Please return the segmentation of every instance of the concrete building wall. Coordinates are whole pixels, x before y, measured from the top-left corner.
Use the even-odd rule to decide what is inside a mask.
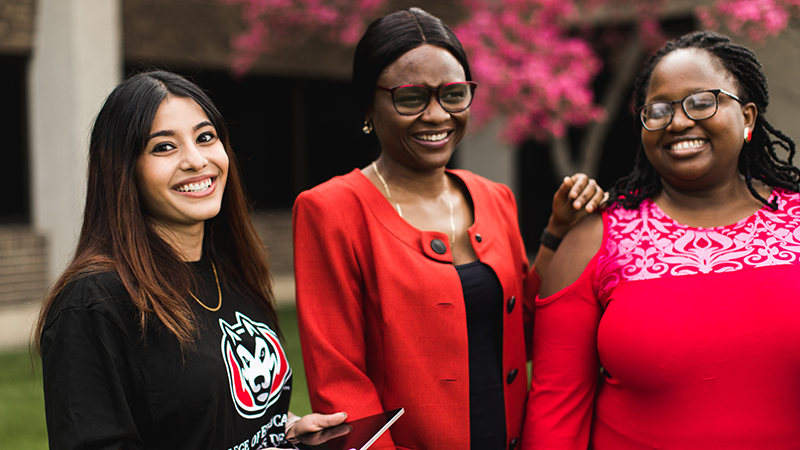
[[[104,99],[122,77],[120,0],[37,0],[34,14],[33,0],[4,0],[0,5],[0,54],[30,56],[28,73],[29,151],[31,214],[31,226],[5,226],[0,229],[0,348],[17,348],[26,346],[42,298],[47,287],[65,267],[74,250],[79,229],[85,189],[87,145],[91,124]]]
[[[737,38],[738,42],[753,49],[762,65],[767,78],[770,92],[770,106],[765,115],[773,126],[789,135],[796,143],[800,143],[800,23],[794,21],[782,34],[762,45],[755,45]],[[794,164],[800,167],[800,157],[796,157]]]
[[[493,181],[505,184],[510,187],[517,197],[519,197],[516,166],[517,160],[517,150],[513,144],[500,140],[498,136],[504,125],[503,119],[497,119],[478,130],[472,130],[458,148],[456,156],[459,167],[479,174]]]
[[[74,249],[80,224],[84,196],[88,137],[92,123],[104,99],[122,77],[120,0],[38,0],[36,16],[36,36],[31,59],[29,76],[31,196],[33,228],[48,238],[48,273],[52,279],[64,269]]]

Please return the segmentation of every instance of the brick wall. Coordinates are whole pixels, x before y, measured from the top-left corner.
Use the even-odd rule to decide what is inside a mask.
[[[33,41],[34,17],[34,0],[0,0],[0,54],[12,55],[16,55],[20,56],[30,54]]]
[[[0,307],[33,302],[41,300],[46,292],[49,282],[47,275],[47,264],[45,248],[46,242],[44,238],[23,226],[2,226],[0,230]]]
[[[46,239],[42,236],[35,233],[26,226],[0,226],[0,307],[17,305],[39,301],[43,298],[50,284],[47,274]],[[291,211],[256,212],[252,217],[257,231],[266,245],[270,255],[272,273],[277,277],[291,277],[293,272]]]
[[[293,251],[291,221],[292,219],[290,210],[274,210],[266,212],[255,212],[253,215],[253,221],[259,235],[265,243],[270,256],[270,266],[273,276],[291,276],[293,273]]]

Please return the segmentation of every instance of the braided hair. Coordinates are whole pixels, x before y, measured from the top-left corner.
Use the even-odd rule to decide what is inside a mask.
[[[633,101],[636,106],[644,105],[651,76],[656,66],[664,56],[678,49],[700,49],[714,55],[723,68],[734,77],[740,89],[739,93],[743,103],[754,102],[758,111],[751,141],[744,143],[739,159],[739,171],[744,175],[748,189],[755,198],[777,210],[777,201],[768,202],[753,186],[752,180],[757,179],[770,186],[779,187],[796,192],[800,183],[800,170],[791,163],[795,153],[795,143],[789,137],[770,125],[764,117],[769,101],[767,81],[760,64],[751,49],[732,43],[728,37],[709,31],[689,33],[680,38],[670,41],[650,58],[634,83]],[[635,209],[645,199],[653,196],[661,190],[661,178],[648,159],[640,140],[633,171],[618,181],[609,192],[612,203],[618,203],[627,209]],[[776,156],[775,148],[779,146],[790,153],[785,161]],[[636,125],[643,127],[637,116]]]

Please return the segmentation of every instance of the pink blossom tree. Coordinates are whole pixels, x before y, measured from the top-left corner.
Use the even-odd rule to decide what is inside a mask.
[[[800,0],[719,0],[709,6],[700,6],[696,8],[696,13],[706,28],[717,29],[721,24],[733,33],[746,35],[752,42],[763,43],[767,38],[776,36],[788,26],[790,19],[800,17]]]
[[[245,74],[261,54],[271,52],[279,46],[291,42],[295,44],[305,36],[316,34],[326,37],[332,41],[354,46],[363,32],[365,23],[379,16],[387,0],[217,0],[224,4],[242,6],[242,17],[247,29],[231,41],[234,54],[232,71],[239,76]]]
[[[503,137],[518,144],[532,138],[548,144],[555,171],[559,176],[579,172],[593,175],[598,164],[608,127],[604,126],[603,117],[614,116],[623,104],[624,92],[636,71],[645,45],[655,46],[663,43],[657,17],[666,0],[627,0],[623,6],[634,8],[638,19],[641,39],[629,39],[622,47],[623,72],[613,79],[602,102],[598,104],[595,99],[592,83],[602,68],[601,58],[597,55],[581,18],[596,14],[606,5],[606,1],[538,0],[468,0],[467,5],[472,12],[469,18],[455,30],[470,55],[474,76],[481,82],[481,95],[476,97],[473,115],[478,125],[499,115],[505,118]],[[587,136],[582,142],[577,159],[573,159],[565,134],[568,127],[587,127]]]
[[[468,20],[454,30],[468,51],[476,80],[481,80],[482,95],[476,98],[477,121],[481,123],[499,113],[508,117],[504,136],[517,143],[532,138],[540,140],[563,136],[568,126],[583,126],[604,117],[604,109],[595,103],[592,83],[602,67],[602,61],[585,35],[579,32],[585,26],[580,19],[602,8],[604,1],[536,0],[502,0],[498,1],[466,0],[472,12]],[[626,2],[638,10],[641,42],[659,46],[662,42],[655,11],[660,11],[665,0],[630,0]]]
[[[480,82],[480,93],[474,102],[473,116],[477,126],[501,114],[505,122],[503,137],[518,144],[532,138],[549,143],[556,172],[562,175],[579,171],[594,175],[608,128],[602,119],[614,116],[625,104],[625,90],[637,72],[643,55],[665,42],[658,22],[670,0],[463,0],[468,16],[465,21],[453,27],[469,54],[474,78]],[[316,33],[338,43],[355,44],[367,23],[385,12],[387,0],[218,0],[223,3],[241,5],[246,31],[231,42],[237,56],[232,70],[238,73],[246,72],[259,55],[300,36]],[[800,0],[717,0],[708,6],[697,7],[695,12],[705,27],[716,28],[723,24],[730,32],[745,34],[757,43],[784,30],[792,17],[800,17]],[[620,63],[601,100],[595,99],[592,83],[602,68],[602,62],[594,47],[586,17],[621,14],[634,19],[638,38],[626,38],[619,42]],[[586,134],[576,160],[572,160],[565,136],[568,127],[586,127]]]

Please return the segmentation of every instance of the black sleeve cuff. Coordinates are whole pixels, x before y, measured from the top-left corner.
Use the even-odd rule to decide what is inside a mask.
[[[540,241],[542,245],[554,251],[557,249],[563,238],[559,238],[548,232],[546,228],[545,228],[540,238]]]

